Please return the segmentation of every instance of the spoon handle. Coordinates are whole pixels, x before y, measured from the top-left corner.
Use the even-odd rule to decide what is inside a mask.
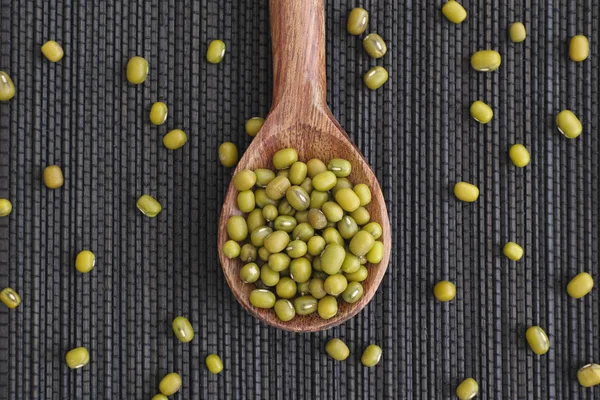
[[[273,64],[273,110],[277,108],[285,114],[296,114],[308,111],[313,107],[326,108],[325,34],[324,9],[324,0],[270,0],[270,16],[272,40]]]

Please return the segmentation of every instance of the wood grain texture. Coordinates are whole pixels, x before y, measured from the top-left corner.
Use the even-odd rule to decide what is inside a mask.
[[[372,202],[366,207],[373,221],[378,221],[383,229],[384,258],[378,265],[368,265],[369,274],[367,280],[363,282],[364,295],[356,304],[340,302],[337,315],[328,320],[323,320],[315,313],[308,316],[296,316],[292,321],[283,322],[278,319],[274,311],[255,308],[249,303],[249,295],[255,285],[243,283],[238,276],[242,263],[239,259],[231,260],[223,255],[222,246],[227,241],[226,222],[230,216],[243,214],[237,209],[236,201],[237,191],[230,182],[220,217],[218,242],[220,262],[227,281],[239,303],[247,310],[266,323],[287,330],[299,332],[321,331],[340,324],[357,314],[374,296],[388,266],[391,246],[390,227],[387,209],[379,183],[363,156],[333,116],[326,103],[324,0],[270,0],[270,7],[273,53],[274,84],[272,108],[260,132],[254,139],[236,167],[234,174],[243,169],[273,168],[271,158],[276,151],[289,146],[297,149],[300,160],[305,162],[312,158],[319,158],[326,162],[332,158],[343,158],[349,160],[354,168],[348,178],[353,184],[366,183],[372,190]]]

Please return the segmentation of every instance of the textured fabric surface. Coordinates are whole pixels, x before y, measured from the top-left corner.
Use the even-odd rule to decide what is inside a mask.
[[[269,112],[272,83],[267,1],[205,0],[126,1],[0,0],[0,69],[10,73],[18,90],[15,99],[0,105],[0,197],[10,197],[15,208],[9,218],[0,218],[0,285],[16,288],[24,301],[15,311],[0,307],[0,397],[14,399],[151,399],[164,373],[179,371],[184,385],[174,399],[297,399],[451,399],[458,382],[471,375],[480,383],[480,399],[599,399],[600,389],[582,389],[576,382],[576,369],[590,361],[600,362],[600,313],[598,289],[577,302],[567,296],[565,288],[572,275],[587,270],[600,280],[598,245],[599,223],[599,9],[593,0],[462,1],[470,15],[462,25],[450,24],[439,12],[443,1],[328,1],[326,10],[328,98],[332,111],[371,164],[387,197],[394,242],[389,270],[374,300],[355,318],[336,328],[318,334],[290,334],[261,324],[244,311],[233,298],[221,272],[216,251],[217,220],[231,171],[219,165],[216,148],[223,141],[234,141],[242,152],[251,140],[242,128],[247,118]],[[360,39],[345,33],[347,12],[359,4],[370,10],[369,31],[377,31],[388,41],[388,54],[377,62],[365,55]],[[500,50],[504,61],[497,73],[476,73],[469,67],[470,54],[485,47]],[[554,116],[563,108],[573,109],[583,122],[584,134],[569,141],[555,129]],[[553,344],[546,356],[534,356],[523,337],[527,326],[541,324]],[[124,71],[129,56],[146,56],[151,72],[143,86],[127,85]],[[590,36],[591,57],[579,65],[568,60],[568,39],[579,32]],[[169,325],[176,315],[187,315],[196,329],[196,337],[189,345],[177,342]],[[460,179],[478,184],[482,195],[475,204],[459,203],[452,194],[452,185]],[[373,65],[384,65],[391,78],[381,90],[368,91],[362,83],[362,74]],[[143,192],[155,196],[165,208],[157,219],[147,219],[136,210],[135,201]],[[41,172],[47,164],[60,164],[66,176],[64,188],[48,191],[41,182]],[[82,370],[70,371],[64,361],[65,352],[80,345],[89,348],[92,362]],[[432,286],[442,278],[457,282],[457,299],[444,305],[433,300]],[[162,134],[175,127],[185,129],[190,139],[184,148],[171,153],[161,145]],[[470,119],[468,107],[476,98],[491,104],[496,114],[486,127]],[[334,336],[346,340],[352,355],[343,363],[327,358],[323,345]],[[532,164],[517,170],[507,157],[508,147],[519,141],[531,149]],[[360,364],[360,355],[368,343],[379,343],[385,352],[381,364],[369,370]],[[97,268],[84,276],[73,269],[76,252],[88,248],[97,255]],[[229,46],[223,64],[211,65],[204,60],[207,44],[218,37]],[[65,49],[65,58],[55,65],[45,60],[38,49],[48,39],[57,39]],[[154,127],[147,121],[150,105],[160,99],[170,107],[166,125]],[[511,239],[524,245],[525,257],[513,263],[502,256],[502,245]],[[513,21],[524,21],[529,35],[524,43],[512,44],[507,29]],[[213,352],[221,355],[226,369],[216,377],[207,372],[203,358]]]

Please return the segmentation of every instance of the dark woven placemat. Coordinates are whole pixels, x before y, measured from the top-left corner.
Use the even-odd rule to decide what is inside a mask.
[[[156,393],[159,379],[167,372],[180,371],[184,381],[178,399],[352,399],[452,399],[456,384],[470,375],[480,383],[482,399],[600,399],[600,389],[583,389],[576,383],[576,370],[588,361],[600,362],[600,323],[598,290],[578,302],[566,296],[566,284],[573,275],[586,269],[599,279],[599,68],[598,39],[600,11],[594,1],[462,1],[470,13],[466,22],[457,26],[442,18],[440,1],[328,1],[326,13],[329,104],[339,121],[373,166],[388,201],[394,243],[390,269],[372,303],[355,318],[337,328],[317,334],[291,334],[264,326],[241,309],[231,294],[219,266],[216,247],[217,219],[231,172],[218,164],[217,145],[230,139],[243,151],[251,140],[244,132],[244,120],[269,110],[272,85],[267,1],[205,0],[123,1],[0,0],[0,69],[9,71],[18,89],[14,100],[0,104],[0,197],[10,197],[15,208],[9,218],[0,218],[0,285],[16,288],[24,302],[14,311],[0,307],[0,397],[15,399],[149,399]],[[370,11],[370,29],[387,38],[389,53],[381,60],[368,59],[359,39],[345,33],[347,11],[360,4]],[[497,48],[504,58],[499,72],[475,73],[468,64],[471,53],[482,48]],[[563,108],[573,109],[583,122],[584,132],[577,140],[567,140],[555,129],[554,116]],[[124,72],[127,59],[140,54],[150,60],[150,76],[144,85],[128,86]],[[524,338],[525,328],[536,323],[545,328],[553,347],[541,358],[530,352]],[[590,36],[591,57],[579,65],[568,60],[568,40],[578,32]],[[169,327],[174,315],[187,315],[197,330],[191,344],[178,343]],[[381,90],[369,91],[362,84],[362,73],[375,64],[386,66],[391,79]],[[144,218],[135,208],[135,199],[144,192],[159,198],[165,209],[157,219]],[[451,188],[458,179],[477,183],[482,193],[475,204],[457,203]],[[64,188],[48,191],[40,181],[43,166],[61,164],[66,177]],[[64,363],[65,352],[80,345],[89,348],[92,360],[86,368],[71,372]],[[324,354],[324,345],[330,337],[342,337],[353,353],[346,362],[335,362]],[[496,113],[493,121],[484,127],[471,119],[467,107],[478,98],[490,103]],[[445,305],[433,300],[432,285],[443,278],[457,282],[457,299]],[[183,149],[170,153],[160,144],[163,133],[178,126],[191,138]],[[96,252],[98,263],[93,272],[82,276],[73,269],[75,254],[86,247]],[[532,164],[517,170],[507,157],[508,148],[517,141],[531,149]],[[207,43],[219,37],[229,45],[225,61],[218,66],[205,63]],[[62,42],[66,55],[57,65],[45,61],[38,48],[49,38]],[[360,364],[361,350],[372,341],[384,348],[383,362],[368,370]],[[148,123],[149,106],[160,99],[171,109],[166,125],[156,128]],[[525,258],[515,264],[502,256],[502,246],[509,239],[524,244]],[[510,43],[506,29],[514,21],[524,21],[529,35],[523,44]],[[219,353],[225,362],[225,372],[213,377],[203,366],[206,354]]]

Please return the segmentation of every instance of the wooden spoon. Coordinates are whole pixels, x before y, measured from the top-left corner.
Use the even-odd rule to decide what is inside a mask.
[[[326,103],[324,0],[270,0],[270,13],[272,38],[274,83],[272,108],[259,134],[255,137],[238,164],[235,173],[243,169],[272,168],[272,155],[281,148],[291,147],[296,149],[302,162],[317,157],[326,163],[333,158],[341,158],[351,161],[353,173],[348,177],[353,184],[366,183],[372,191],[372,201],[367,207],[372,220],[380,223],[383,230],[384,257],[378,265],[368,265],[369,276],[363,283],[364,295],[358,302],[351,304],[340,301],[337,315],[328,320],[321,319],[317,313],[307,316],[297,316],[289,322],[281,322],[272,309],[267,310],[254,307],[249,302],[249,294],[255,287],[240,280],[239,273],[242,263],[239,259],[231,260],[223,255],[222,247],[227,240],[226,223],[229,217],[243,214],[236,208],[237,191],[230,182],[221,214],[218,238],[219,256],[226,279],[238,302],[256,317],[271,325],[282,329],[299,332],[319,331],[333,327],[356,315],[373,297],[385,273],[389,260],[391,245],[389,220],[385,202],[377,179],[359,150],[351,143],[347,135],[333,116]]]

